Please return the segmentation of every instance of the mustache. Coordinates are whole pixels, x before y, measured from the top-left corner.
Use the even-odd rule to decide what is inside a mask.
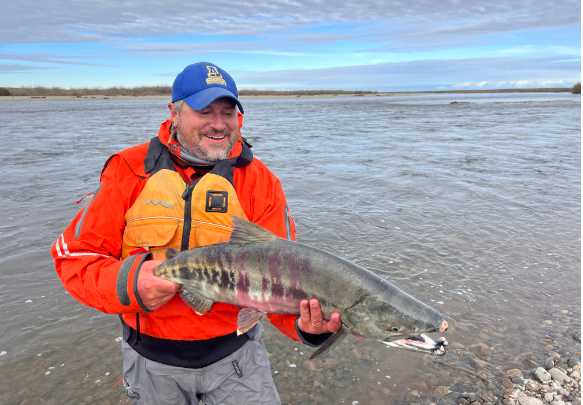
[[[211,135],[209,136],[220,136],[218,135],[229,137],[235,132],[233,132],[226,129],[222,131],[212,130],[211,130],[199,133],[202,135],[205,136]]]

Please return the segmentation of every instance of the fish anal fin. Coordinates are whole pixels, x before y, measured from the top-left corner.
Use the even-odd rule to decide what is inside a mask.
[[[341,329],[327,339],[309,358],[310,361],[328,351],[333,345],[338,343],[347,335],[346,328],[342,327]]]
[[[246,307],[241,309],[238,314],[237,321],[237,336],[241,335],[247,332],[253,328],[261,319],[264,315],[264,313],[253,308]]]
[[[213,304],[212,300],[195,293],[186,289],[182,289],[179,294],[184,303],[190,307],[193,311],[199,315],[203,315],[207,313],[211,308]]]
[[[243,245],[255,243],[261,243],[270,242],[277,239],[275,235],[255,224],[238,217],[234,216],[232,217],[233,229],[231,236],[230,243],[239,245]]]

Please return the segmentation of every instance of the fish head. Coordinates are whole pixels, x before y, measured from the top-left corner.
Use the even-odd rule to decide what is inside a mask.
[[[162,278],[171,281],[175,281],[175,273],[176,273],[175,269],[176,267],[172,260],[166,260],[158,265],[158,266],[154,268],[153,272],[154,276]]]
[[[169,257],[153,269],[153,275],[160,278],[180,284],[184,283],[185,280],[191,277],[186,266],[176,258],[172,256],[173,257]]]
[[[417,336],[423,333],[442,332],[447,328],[447,323],[439,313],[426,305],[409,296],[414,301],[406,302],[399,300],[385,300],[382,296],[368,295],[343,313],[343,322],[356,334],[371,338],[389,341],[396,339],[413,336]]]

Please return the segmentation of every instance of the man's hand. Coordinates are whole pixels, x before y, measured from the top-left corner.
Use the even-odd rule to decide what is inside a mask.
[[[298,320],[298,326],[301,331],[312,334],[335,333],[341,328],[341,318],[340,313],[334,311],[331,315],[330,320],[326,320],[323,315],[319,301],[314,298],[308,300],[302,300],[300,303],[300,317]]]
[[[175,294],[179,291],[180,285],[170,281],[157,277],[153,274],[153,270],[163,261],[157,260],[151,260],[143,263],[138,276],[138,293],[143,303],[148,309],[153,310],[157,309],[172,299]]]

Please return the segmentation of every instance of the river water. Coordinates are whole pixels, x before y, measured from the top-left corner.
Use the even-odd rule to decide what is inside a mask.
[[[291,343],[268,325],[265,339],[272,358],[275,379],[285,404],[374,404],[440,401],[451,404],[460,392],[497,392],[506,369],[515,367],[527,370],[552,350],[575,353],[581,350],[572,335],[580,332],[580,97],[569,94],[430,95],[379,97],[291,98],[244,98],[246,114],[244,133],[254,145],[254,151],[281,179],[298,228],[298,240],[331,251],[372,270],[445,313],[450,321],[450,352],[439,358],[386,348],[379,343],[348,338],[317,362],[306,361],[311,349]],[[48,249],[79,207],[73,202],[97,187],[100,169],[108,156],[117,150],[150,139],[166,115],[164,98],[108,99],[4,99],[0,103],[3,174],[0,178],[0,199],[4,218],[0,227],[0,404],[58,404],[127,403],[120,385],[119,325],[116,318],[79,305],[64,291],[53,270]]]

